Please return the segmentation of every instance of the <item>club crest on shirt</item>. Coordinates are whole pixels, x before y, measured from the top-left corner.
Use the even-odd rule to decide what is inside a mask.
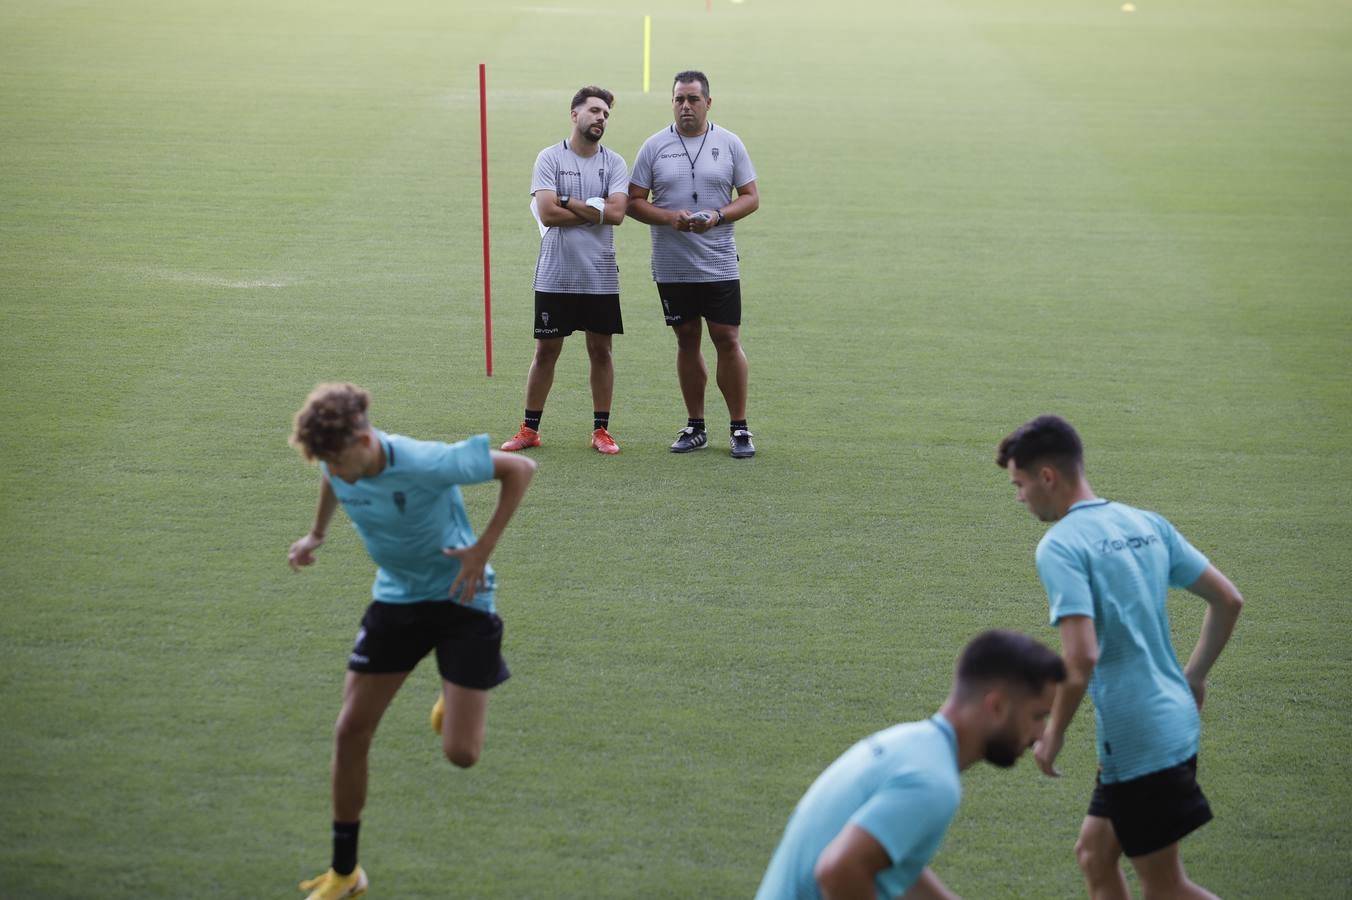
[[[397,491],[393,495],[393,500],[398,510],[402,515],[405,511],[406,505],[406,495],[402,492]]]
[[[719,156],[719,149],[716,147],[711,148],[711,153],[713,161],[717,161]]]

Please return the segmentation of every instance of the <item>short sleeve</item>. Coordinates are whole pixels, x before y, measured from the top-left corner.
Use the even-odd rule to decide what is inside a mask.
[[[1093,616],[1094,610],[1092,589],[1087,568],[1073,549],[1052,538],[1050,534],[1038,546],[1036,557],[1036,566],[1048,596],[1050,612],[1050,622],[1054,627],[1064,617],[1072,615]]]
[[[531,195],[540,190],[557,190],[557,170],[551,148],[546,148],[537,155],[533,171],[530,191]]]
[[[1162,535],[1169,552],[1169,583],[1171,587],[1185,588],[1194,583],[1206,570],[1210,564],[1208,558],[1189,543],[1173,525],[1161,516],[1157,520],[1162,530]]]
[[[756,179],[756,173],[745,147],[739,137],[734,147],[733,158],[734,162],[733,173],[733,183],[735,187],[741,187]]]
[[[957,809],[958,799],[951,789],[927,779],[912,777],[891,782],[876,793],[854,813],[849,822],[868,832],[885,850],[894,866],[906,860],[928,859],[936,849]]]
[[[623,193],[628,194],[629,173],[627,164],[623,157],[618,154],[614,154],[613,172],[608,179],[608,194]]]
[[[650,190],[652,186],[652,152],[650,148],[654,145],[650,141],[644,143],[637,154],[633,170],[629,173],[629,184]]]
[[[490,480],[495,476],[488,434],[479,434],[453,444],[442,444],[441,450],[432,463],[436,473],[448,484],[474,484]]]

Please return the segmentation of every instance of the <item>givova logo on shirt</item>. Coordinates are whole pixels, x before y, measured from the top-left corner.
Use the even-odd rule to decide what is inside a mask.
[[[1126,549],[1140,549],[1149,545],[1159,543],[1160,539],[1157,535],[1152,534],[1144,536],[1135,536],[1123,539],[1105,539],[1098,542],[1098,549],[1101,554],[1108,554]]]

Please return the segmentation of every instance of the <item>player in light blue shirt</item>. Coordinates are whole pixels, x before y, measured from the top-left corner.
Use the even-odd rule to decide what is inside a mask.
[[[1233,584],[1160,515],[1096,497],[1084,475],[1083,444],[1071,424],[1056,416],[1039,416],[1012,432],[999,446],[996,463],[1008,472],[1020,499],[1039,520],[1054,523],[1037,546],[1036,565],[1049,598],[1051,623],[1060,631],[1068,675],[1034,755],[1041,769],[1051,777],[1068,727],[1086,691],[1094,701],[1100,772],[1075,850],[1091,897],[1129,897],[1119,863],[1125,852],[1150,896],[1213,897],[1187,878],[1180,858],[1179,841],[1211,818],[1211,809],[1195,778],[1206,677],[1233,632],[1243,601]],[[1185,588],[1208,603],[1199,640],[1186,666],[1180,666],[1173,648],[1166,600],[1169,588]]]
[[[939,848],[961,799],[960,772],[982,759],[1009,768],[1041,734],[1058,684],[1066,675],[1058,655],[1025,635],[996,630],[983,633],[968,643],[957,663],[953,689],[940,711],[926,720],[895,725],[857,742],[823,772],[797,804],[760,885],[756,900],[818,900],[826,898],[952,897],[927,864]]]
[[[349,659],[342,709],[336,725],[333,764],[333,858],[330,870],[300,884],[310,900],[338,900],[365,892],[369,879],[357,860],[357,838],[367,791],[367,756],[377,725],[405,679],[422,658],[435,651],[443,688],[431,716],[449,762],[462,768],[474,765],[482,750],[489,690],[509,675],[500,651],[503,625],[495,610],[495,575],[487,561],[529,485],[537,464],[525,457],[491,450],[485,434],[454,444],[414,440],[373,429],[368,419],[369,394],[355,385],[330,383],[318,385],[296,417],[292,443],[306,459],[320,462],[320,497],[312,529],[289,548],[288,561],[295,570],[313,564],[335,510],[341,503],[378,567],[370,602]],[[481,535],[476,537],[468,519],[459,486],[492,480],[501,482],[497,505]]]

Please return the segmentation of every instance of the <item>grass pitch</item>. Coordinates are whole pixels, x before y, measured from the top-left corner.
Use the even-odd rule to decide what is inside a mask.
[[[607,143],[631,162],[642,139],[669,120],[668,77],[686,66],[709,72],[715,120],[743,137],[758,169],[763,209],[739,227],[757,459],[735,463],[720,445],[689,458],[664,450],[684,417],[647,264],[647,229],[631,221],[618,231],[627,333],[616,341],[615,459],[589,452],[585,352],[568,346],[546,411],[540,475],[495,557],[514,679],[494,694],[485,759],[472,772],[451,771],[424,723],[436,676],[426,663],[388,714],[375,746],[362,852],[377,897],[750,897],[791,807],[818,771],[858,736],[938,707],[957,648],[981,627],[1015,626],[1054,642],[1031,558],[1040,533],[991,462],[995,441],[1030,414],[1057,410],[1080,426],[1099,493],[1164,512],[1238,584],[1250,603],[1216,672],[1205,717],[1201,774],[1218,819],[1185,844],[1190,873],[1225,897],[1349,896],[1350,793],[1340,761],[1351,738],[1352,612],[1348,604],[1352,450],[1352,183],[1346,176],[1352,127],[1352,13],[1332,0],[1140,3],[998,2],[683,2],[645,9],[613,0],[523,4],[172,2],[6,4],[0,11],[0,418],[3,595],[0,620],[0,896],[45,897],[282,896],[328,861],[328,730],[372,570],[350,528],[336,527],[316,569],[292,576],[283,553],[309,523],[317,479],[285,444],[290,416],[316,380],[349,378],[373,390],[377,425],[417,436],[511,435],[521,415],[536,234],[525,208],[534,154],[567,133],[567,98],[584,82],[617,91]],[[1093,774],[1088,708],[1069,736],[1063,781],[976,768],[935,870],[966,896],[1080,896],[1071,849]],[[482,375],[477,63],[489,66],[496,375]],[[1200,626],[1201,604],[1177,597],[1176,638],[1186,654]],[[641,93],[642,14],[653,14],[653,93]],[[467,493],[480,522],[493,501],[483,487]],[[724,410],[711,386],[708,414],[717,438]]]

